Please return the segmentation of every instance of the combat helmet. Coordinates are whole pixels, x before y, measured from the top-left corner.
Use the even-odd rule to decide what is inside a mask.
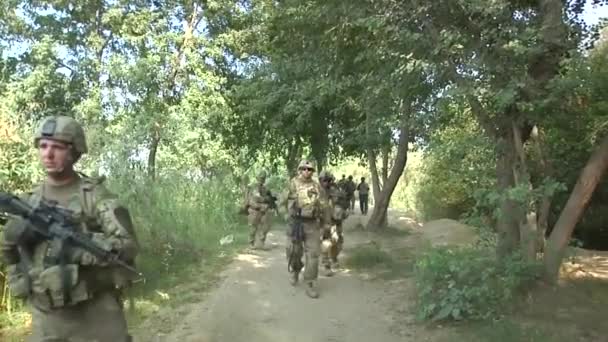
[[[300,170],[304,168],[309,168],[315,171],[315,167],[313,163],[309,160],[308,159],[304,159],[299,163],[298,168],[298,170]]]
[[[267,177],[267,174],[265,170],[260,171],[257,175],[256,178],[259,180],[263,179],[264,181]]]
[[[34,145],[37,146],[40,139],[45,138],[71,144],[76,152],[79,154],[84,154],[88,152],[85,135],[83,128],[75,119],[65,116],[50,116],[45,118],[44,118],[38,127],[34,136]]]
[[[318,180],[331,180],[333,179],[333,175],[330,171],[324,170],[322,170],[319,174],[318,178],[320,179]]]

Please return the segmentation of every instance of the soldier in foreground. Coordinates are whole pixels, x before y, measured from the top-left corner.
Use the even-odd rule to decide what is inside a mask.
[[[249,242],[252,249],[265,249],[265,245],[266,237],[270,228],[269,218],[270,209],[276,208],[276,199],[268,189],[265,184],[267,176],[266,171],[261,171],[257,177],[257,183],[250,187],[247,196],[248,223],[250,230]]]
[[[307,160],[302,160],[298,167],[298,175],[290,180],[287,198],[287,209],[289,217],[289,228],[287,232],[287,248],[288,270],[290,274],[290,283],[295,286],[298,282],[300,272],[303,266],[301,259],[303,254],[305,255],[305,270],[303,278],[306,285],[306,294],[312,298],[319,298],[317,282],[320,247],[320,229],[323,224],[320,200],[321,190],[319,185],[312,177],[315,169],[312,163]]]
[[[26,219],[12,218],[4,228],[4,238],[0,246],[0,254],[7,265],[9,286],[12,294],[26,300],[31,307],[32,319],[32,334],[28,341],[67,341],[74,342],[95,341],[99,342],[130,341],[119,292],[133,279],[131,274],[86,250],[42,238]],[[50,207],[70,217],[73,228],[99,246],[119,257],[122,264],[133,264],[138,248],[129,213],[103,185],[103,180],[85,177],[74,170],[74,165],[87,150],[84,132],[80,124],[70,117],[59,116],[44,118],[34,137],[34,143],[38,150],[40,160],[46,172],[46,180],[22,198],[34,208],[43,203],[53,203]]]

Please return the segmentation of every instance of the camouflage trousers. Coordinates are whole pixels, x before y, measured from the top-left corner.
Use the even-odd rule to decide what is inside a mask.
[[[348,197],[349,206],[349,209],[353,212],[354,212],[355,204],[356,199],[355,198],[354,194]]]
[[[304,264],[304,272],[303,277],[304,281],[308,282],[317,280],[318,276],[318,268],[321,242],[320,227],[319,223],[315,220],[303,221],[304,241],[293,241],[291,232],[292,226],[289,227],[287,231],[287,242],[286,255],[288,263],[297,264],[302,264],[301,260],[303,255],[305,257]],[[295,272],[300,272],[299,267],[295,267]]]
[[[332,228],[325,231],[321,239],[328,242],[329,248],[321,248],[321,264],[326,268],[330,268],[334,264],[338,264],[338,257],[343,248],[344,239],[343,238],[342,221],[334,223],[336,224],[331,227]]]
[[[28,338],[27,342],[127,342],[132,340],[128,334],[127,326],[122,306],[115,293],[103,292],[89,300],[76,305],[44,311],[32,306],[32,335]]]
[[[268,211],[254,210],[256,209],[248,208],[248,223],[250,231],[249,238],[250,245],[257,248],[263,247],[265,243],[267,234],[270,229],[269,216],[270,216]]]

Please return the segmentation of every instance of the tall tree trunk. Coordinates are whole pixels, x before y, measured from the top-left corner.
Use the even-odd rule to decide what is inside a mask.
[[[520,213],[518,210],[517,205],[513,200],[506,198],[506,194],[515,184],[512,170],[512,166],[516,161],[516,154],[513,136],[510,129],[497,139],[497,160],[496,164],[497,182],[497,190],[499,194],[504,195],[499,207],[499,214],[497,220],[498,243],[497,246],[497,256],[501,258],[514,252],[517,248],[520,240],[519,221],[517,218]]]
[[[513,127],[509,125],[504,125],[498,128],[498,123],[493,120],[478,99],[472,95],[468,95],[467,100],[472,112],[488,137],[494,140],[496,144],[496,164],[497,192],[504,197],[499,204],[499,211],[496,223],[498,240],[496,253],[499,259],[514,252],[518,248],[520,240],[519,222],[522,222],[518,218],[521,213],[516,203],[512,200],[506,198],[506,194],[515,184],[515,175],[512,168],[517,161],[517,156],[515,140],[513,132]],[[457,78],[459,84],[466,84],[459,78]]]
[[[321,107],[317,108],[316,107],[312,109],[311,118],[311,122],[310,122],[312,130],[310,136],[310,140],[311,152],[317,163],[318,170],[322,170],[326,163],[327,153],[329,146],[329,129],[326,114],[325,116],[326,109]]]
[[[407,112],[402,112],[402,116],[400,121],[400,132],[397,149],[397,154],[394,163],[394,165],[385,183],[379,196],[375,201],[372,213],[367,225],[367,229],[378,229],[387,226],[387,212],[391,197],[399,180],[402,175],[406,165],[407,161],[409,134],[409,118],[410,114],[408,108]]]
[[[532,59],[528,72],[537,83],[539,90],[544,89],[546,85],[559,71],[559,65],[563,55],[567,50],[567,28],[564,22],[564,1],[560,0],[539,0],[539,12],[541,21],[540,40],[541,44],[537,54]]]
[[[537,224],[538,228],[537,233],[537,252],[543,252],[545,245],[545,238],[548,228],[548,222],[553,196],[552,194],[545,192],[538,205],[538,217]],[[531,139],[541,167],[541,174],[543,179],[547,179],[553,176],[553,171],[550,162],[548,161],[543,148],[544,140],[538,126],[535,126],[531,133]]]
[[[169,77],[166,81],[166,86],[162,92],[163,105],[166,113],[166,108],[179,102],[180,95],[178,93],[177,77],[182,68],[181,67],[182,59],[187,49],[192,49],[193,34],[202,19],[202,15],[199,16],[199,5],[195,2],[192,7],[187,9],[190,16],[185,27],[182,42],[177,48],[170,63]],[[148,174],[150,179],[154,180],[156,176],[156,158],[161,138],[162,130],[167,119],[168,115],[159,115],[153,123],[148,158]]]
[[[381,178],[382,183],[381,187],[385,185],[388,178],[389,166],[389,160],[391,148],[390,146],[386,147],[383,147],[382,150],[382,180]]]
[[[161,138],[159,128],[157,125],[153,129],[152,135],[150,143],[147,163],[148,175],[150,179],[154,180],[156,176],[156,157]]]
[[[522,250],[527,260],[535,260],[537,249],[537,237],[538,231],[536,205],[534,198],[524,203],[520,203],[520,209],[524,212],[519,221],[520,241]],[[512,122],[513,140],[515,150],[517,154],[517,163],[514,164],[513,170],[515,183],[519,186],[525,186],[529,191],[533,191],[533,187],[527,165],[527,160],[524,148],[524,141],[522,138],[522,127],[515,122]]]
[[[375,207],[375,202],[381,195],[381,186],[378,172],[376,162],[376,153],[370,143],[371,139],[371,118],[369,112],[366,112],[365,118],[366,122],[365,130],[366,138],[366,143],[367,147],[366,151],[372,179],[371,180],[374,202]],[[386,224],[387,219],[385,213],[383,218],[379,220],[380,224]]]
[[[586,165],[583,169],[575,186],[568,200],[557,221],[547,242],[546,251],[544,258],[545,274],[546,279],[551,282],[557,281],[559,275],[559,271],[566,247],[574,229],[585,209],[597,185],[608,167],[608,136],[606,136],[598,147],[592,154]]]
[[[297,167],[301,157],[302,151],[302,146],[300,138],[296,137],[290,142],[287,150],[286,165],[290,178],[295,176],[297,173]]]
[[[371,179],[374,201],[381,196],[382,187],[381,187],[377,168],[376,163],[376,155],[374,151],[371,147],[367,147],[367,152],[368,162],[372,179]]]

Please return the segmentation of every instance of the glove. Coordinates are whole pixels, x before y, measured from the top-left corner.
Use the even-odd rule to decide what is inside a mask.
[[[71,261],[78,264],[86,266],[107,266],[107,262],[105,262],[86,250],[81,248],[74,248],[71,254]],[[93,233],[91,237],[92,241],[102,248],[108,251],[111,251],[113,246],[111,240],[105,237],[104,233]]]
[[[85,266],[106,266],[101,260],[91,253],[81,248],[74,248],[71,253],[70,262],[78,264]]]
[[[16,219],[9,221],[5,228],[4,234],[6,241],[9,241],[17,245],[24,245],[34,243],[39,237],[31,227],[27,220],[23,219]]]

